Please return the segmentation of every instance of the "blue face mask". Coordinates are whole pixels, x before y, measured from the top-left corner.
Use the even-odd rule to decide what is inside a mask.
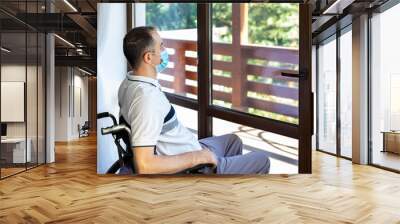
[[[161,63],[156,66],[156,70],[158,74],[159,73],[165,70],[167,67],[169,60],[169,58],[167,50],[164,50],[160,53]]]

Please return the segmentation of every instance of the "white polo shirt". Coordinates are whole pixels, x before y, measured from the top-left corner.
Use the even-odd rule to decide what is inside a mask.
[[[121,84],[119,88],[118,95],[120,110],[120,114],[131,127],[131,146],[156,146],[156,152],[160,155],[175,155],[187,152],[201,150],[201,146],[197,139],[197,137],[179,122],[172,106],[162,91],[158,81],[153,78],[133,75],[132,72],[128,72],[126,78]],[[168,120],[165,124],[164,120],[168,114]]]

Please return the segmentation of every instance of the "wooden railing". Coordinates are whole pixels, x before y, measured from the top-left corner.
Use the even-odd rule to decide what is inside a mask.
[[[298,108],[297,104],[298,100],[298,79],[290,77],[281,76],[281,70],[289,71],[296,69],[299,59],[298,54],[298,50],[284,48],[280,48],[246,45],[241,45],[239,50],[233,48],[232,44],[220,43],[213,43],[213,55],[217,55],[226,57],[232,60],[217,60],[213,56],[213,70],[225,71],[230,73],[230,77],[213,75],[212,80],[214,85],[220,85],[228,88],[232,88],[232,92],[213,90],[213,99],[222,101],[227,103],[231,103],[233,108],[247,111],[248,107],[294,118],[298,118]],[[173,76],[173,81],[159,80],[161,85],[166,88],[173,89],[175,93],[182,94],[182,93],[197,94],[197,87],[192,85],[187,85],[185,80],[191,80],[196,81],[198,74],[194,71],[189,71],[186,67],[187,65],[197,67],[197,58],[188,56],[189,52],[195,55],[197,50],[196,41],[167,39],[163,39],[165,47],[174,49],[174,53],[170,55],[170,61],[174,64],[173,68],[168,68],[162,73],[168,75]],[[256,78],[270,78],[269,82],[264,82],[248,80],[247,75],[252,75]],[[248,92],[253,92],[259,94],[264,94],[259,97],[252,97],[248,96]],[[263,63],[253,63],[258,61]]]

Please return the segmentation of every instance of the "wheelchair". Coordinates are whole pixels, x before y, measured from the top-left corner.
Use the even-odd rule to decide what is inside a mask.
[[[107,135],[111,134],[114,140],[114,142],[117,148],[118,156],[118,160],[111,165],[106,172],[108,174],[116,174],[123,175],[132,174],[136,174],[134,162],[134,152],[131,147],[130,141],[131,131],[129,126],[121,116],[118,123],[115,117],[111,114],[107,112],[104,112],[97,114],[97,119],[110,118],[114,124],[108,127],[101,128],[101,135]],[[176,174],[204,174],[200,171],[207,167],[212,168],[214,164],[200,164],[196,166],[182,171]],[[122,141],[125,144],[122,147]]]
[[[89,136],[89,132],[90,128],[89,121],[85,121],[85,122],[82,126],[79,124],[78,123],[78,128],[79,138],[84,137],[85,137]]]

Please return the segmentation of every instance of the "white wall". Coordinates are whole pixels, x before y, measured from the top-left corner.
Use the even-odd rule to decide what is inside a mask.
[[[71,102],[71,106],[73,106],[72,110],[71,123],[70,128],[71,126],[70,135],[72,139],[79,138],[78,125],[82,126],[88,119],[88,76],[81,76],[84,74],[75,69],[74,72],[73,88],[71,88],[72,94],[75,94],[71,98],[73,102]]]
[[[97,6],[97,87],[97,112],[109,112],[117,116],[119,112],[117,92],[120,84],[126,75],[127,69],[127,62],[123,53],[123,39],[126,33],[127,22],[126,7],[126,3],[99,3]],[[97,172],[101,174],[106,172],[109,166],[117,160],[117,151],[110,135],[106,136],[101,135],[101,128],[111,125],[110,119],[102,119],[97,121]]]
[[[76,68],[68,67],[56,67],[55,90],[55,122],[56,126],[55,131],[55,141],[67,141],[79,138],[78,125],[83,125],[85,121],[88,121],[88,77],[86,76]],[[82,113],[80,113],[78,105],[81,105]]]
[[[134,27],[141,26],[145,26],[146,24],[145,17],[146,19],[146,3],[133,3],[134,12],[133,15],[133,21],[134,21],[133,25]]]
[[[69,109],[68,102],[69,98],[68,93],[68,85],[69,83],[67,74],[68,72],[68,67],[56,67],[55,70],[56,75],[55,78],[55,115],[54,113],[55,121],[55,141],[67,141],[68,139],[67,121],[68,113],[68,107]]]

